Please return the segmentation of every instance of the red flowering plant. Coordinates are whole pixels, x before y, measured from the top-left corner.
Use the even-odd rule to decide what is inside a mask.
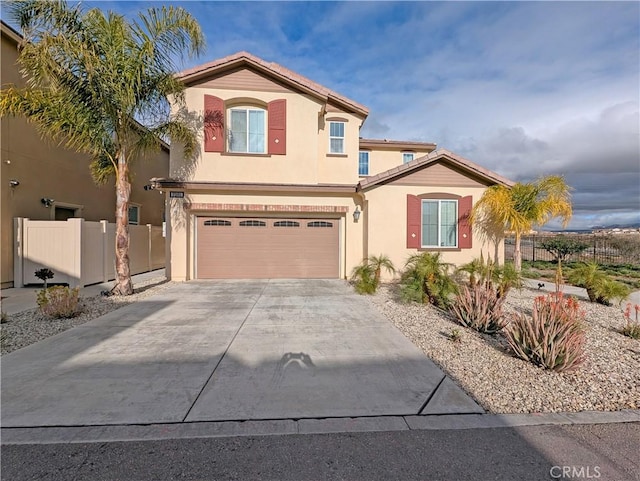
[[[636,304],[633,307],[634,312],[635,310],[635,319],[632,319],[632,303],[627,303],[626,307],[624,311],[625,324],[620,332],[626,336],[630,337],[634,339],[640,339],[640,305]]]
[[[585,315],[575,297],[567,297],[560,291],[546,296],[539,296],[535,298],[531,317],[521,314],[515,314],[505,333],[506,338],[514,354],[519,357],[543,368],[559,372],[577,369],[586,359],[585,348],[586,336],[584,320]]]

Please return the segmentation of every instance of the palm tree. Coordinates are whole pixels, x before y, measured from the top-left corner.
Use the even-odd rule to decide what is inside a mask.
[[[521,257],[520,244],[522,235],[530,230],[535,226],[542,226],[554,218],[560,218],[563,222],[563,227],[567,225],[572,215],[572,207],[570,197],[570,189],[562,176],[547,176],[530,183],[517,183],[510,188],[502,185],[495,185],[488,188],[478,202],[474,205],[469,219],[472,224],[494,231],[497,225],[503,230],[513,231],[515,235],[514,263],[516,271],[521,272]]]
[[[376,287],[380,284],[381,272],[383,268],[391,274],[395,274],[396,270],[395,267],[389,257],[383,254],[377,256],[373,255],[368,258],[368,263],[372,268],[374,272],[374,279]]]
[[[92,161],[91,168],[97,182],[105,182],[114,175],[116,192],[116,281],[112,293],[129,296],[133,291],[129,265],[128,205],[131,191],[130,163],[146,152],[160,148],[159,138],[169,138],[184,146],[185,156],[192,157],[196,147],[196,135],[187,124],[170,116],[168,95],[180,106],[184,105],[184,87],[174,76],[174,58],[180,58],[186,50],[190,55],[199,53],[204,45],[204,39],[199,26],[193,17],[183,9],[174,7],[150,8],[132,21],[112,12],[105,13],[96,8],[84,12],[81,5],[69,6],[65,0],[29,0],[15,2],[10,5],[12,16],[19,24],[24,34],[19,60],[21,72],[28,82],[25,88],[11,87],[2,91],[0,98],[0,114],[22,115],[37,126],[42,135],[66,147],[89,155]],[[143,120],[149,129],[142,128],[136,119]]]

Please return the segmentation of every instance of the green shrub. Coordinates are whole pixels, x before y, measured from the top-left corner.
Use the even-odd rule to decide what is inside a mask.
[[[605,305],[611,305],[612,299],[618,299],[621,301],[629,295],[630,291],[629,287],[624,284],[614,280],[602,270],[598,264],[591,262],[587,263],[582,263],[570,271],[568,278],[569,282],[579,287],[586,288],[588,296],[591,302],[596,302]]]
[[[355,290],[360,294],[372,294],[376,292],[377,288],[374,269],[369,265],[367,261],[363,261],[363,263],[355,267],[352,272],[351,278],[354,283]]]
[[[627,303],[624,313],[625,320],[626,322],[620,332],[626,336],[635,339],[640,339],[640,324],[639,320],[640,316],[640,305],[634,305],[635,316],[635,320],[632,319],[631,313],[632,305],[631,303]]]
[[[584,347],[586,338],[584,323],[584,313],[579,309],[578,302],[573,298],[566,298],[561,292],[535,298],[531,318],[522,314],[516,314],[504,332],[509,345],[516,356],[546,369],[558,372],[575,370],[586,360]]]
[[[79,306],[79,288],[72,289],[62,286],[55,286],[38,291],[37,303],[42,313],[48,317],[55,318],[71,318],[76,316],[80,313]]]
[[[462,334],[460,330],[456,328],[452,328],[448,336],[448,339],[455,343],[461,343],[462,341]]]
[[[450,264],[442,262],[440,253],[425,252],[411,256],[407,262],[401,277],[401,293],[404,301],[428,302],[440,308],[448,308],[451,304],[451,297],[457,293],[457,285],[449,275]]]
[[[486,284],[477,284],[472,287],[463,286],[453,303],[451,310],[459,323],[483,333],[494,334],[503,329],[506,325],[506,321],[502,309],[505,298],[498,295],[498,290],[493,289]]]
[[[395,273],[395,268],[391,260],[385,255],[371,256],[353,269],[351,276],[356,292],[363,294],[371,294],[375,293],[380,283],[382,269],[386,269],[389,273]]]
[[[521,288],[523,285],[523,277],[522,273],[516,270],[513,262],[506,262],[502,267],[496,264],[489,258],[486,262],[481,254],[481,257],[474,259],[470,262],[458,268],[458,272],[466,272],[469,276],[469,284],[472,288],[477,284],[483,285],[488,288],[496,290],[498,298],[506,297],[511,288]]]

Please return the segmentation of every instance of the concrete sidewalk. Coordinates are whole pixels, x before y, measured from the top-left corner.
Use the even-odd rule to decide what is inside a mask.
[[[38,291],[42,289],[42,286],[31,286],[20,288],[7,288],[0,291],[1,298],[0,305],[3,312],[9,315],[38,307],[36,301]],[[103,283],[90,285],[80,289],[80,297],[88,297],[98,295],[103,291],[109,291],[114,285],[114,281],[110,281]],[[131,276],[135,290],[136,285],[148,280],[158,278],[165,278],[165,268]]]

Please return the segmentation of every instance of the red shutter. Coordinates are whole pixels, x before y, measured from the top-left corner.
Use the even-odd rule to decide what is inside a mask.
[[[268,103],[268,153],[276,155],[286,155],[286,99],[279,99]]]
[[[411,195],[407,195],[407,248],[421,248],[421,200],[419,197]]]
[[[224,130],[224,101],[220,98],[210,95],[204,95],[204,148],[205,152],[223,152],[225,147]]]
[[[458,247],[462,249],[468,249],[472,248],[472,227],[470,224],[468,219],[473,205],[472,196],[467,196],[459,199],[458,206],[459,213],[458,224]]]

